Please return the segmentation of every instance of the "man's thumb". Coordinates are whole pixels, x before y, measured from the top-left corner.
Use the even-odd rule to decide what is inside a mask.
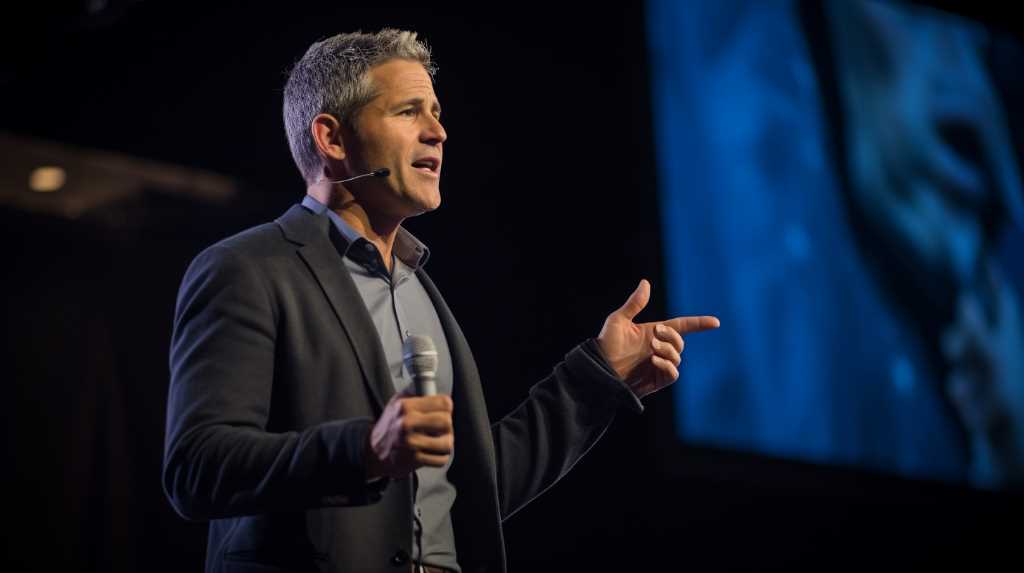
[[[631,320],[645,308],[649,300],[650,294],[650,284],[646,279],[642,279],[634,292],[630,296],[622,307],[617,311],[627,319]]]

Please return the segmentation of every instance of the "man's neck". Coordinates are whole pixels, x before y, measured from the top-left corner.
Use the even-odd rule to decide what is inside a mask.
[[[308,194],[326,206],[340,217],[354,230],[377,247],[389,272],[392,270],[392,254],[395,240],[401,223],[401,219],[378,216],[367,210],[343,185],[321,181],[306,188]]]

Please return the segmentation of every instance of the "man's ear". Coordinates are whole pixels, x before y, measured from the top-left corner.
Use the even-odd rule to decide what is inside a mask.
[[[312,119],[310,127],[313,140],[320,154],[326,162],[331,161],[341,161],[347,156],[341,131],[342,127],[340,123],[334,116],[327,114],[319,114]]]

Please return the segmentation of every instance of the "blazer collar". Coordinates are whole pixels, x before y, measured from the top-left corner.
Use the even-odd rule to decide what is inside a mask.
[[[301,246],[315,241],[317,237],[325,236],[330,221],[325,217],[320,217],[300,204],[296,204],[274,221],[281,229],[286,239]]]

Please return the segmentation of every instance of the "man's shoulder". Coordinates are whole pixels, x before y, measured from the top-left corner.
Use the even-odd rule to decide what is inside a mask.
[[[296,205],[281,217],[273,221],[250,227],[211,244],[196,255],[190,267],[197,268],[244,266],[265,267],[274,260],[294,256],[296,247],[303,243],[294,241],[295,229],[311,225],[313,220],[307,219],[303,215],[313,215],[300,206]]]
[[[292,252],[297,243],[294,239],[296,234],[295,230],[310,226],[315,216],[299,205],[295,205],[280,217],[272,221],[253,226],[222,239],[211,245],[204,251],[227,251],[245,257],[272,255],[287,251]]]
[[[209,246],[207,250],[227,250],[242,255],[256,255],[280,249],[287,244],[280,226],[275,222],[266,222],[243,230],[220,240]]]

